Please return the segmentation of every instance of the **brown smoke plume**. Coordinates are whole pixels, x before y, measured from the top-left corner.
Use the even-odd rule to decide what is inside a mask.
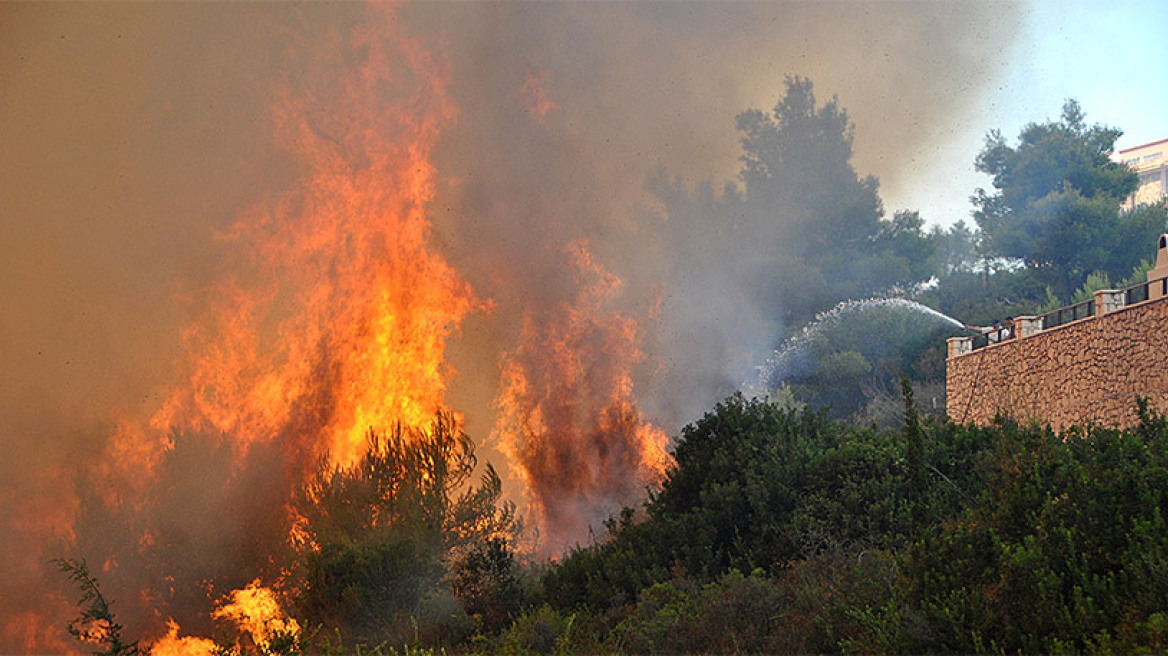
[[[808,74],[823,95],[838,94],[857,124],[857,167],[895,185],[912,156],[968,114],[1003,62],[1015,26],[1011,4],[777,3],[420,3],[391,8],[354,4],[5,4],[0,26],[0,136],[6,156],[0,183],[0,434],[8,454],[0,471],[0,651],[63,652],[62,623],[75,599],[44,562],[77,551],[88,558],[131,628],[163,636],[173,615],[186,631],[210,631],[212,600],[253,580],[276,581],[287,521],[277,509],[314,457],[327,450],[340,463],[353,458],[365,425],[420,417],[445,404],[463,413],[471,436],[499,435],[480,455],[501,466],[514,495],[528,493],[549,537],[569,542],[660,475],[664,437],[732,386],[772,335],[743,312],[731,282],[701,270],[671,271],[644,181],[659,166],[688,182],[733,180],[738,153],[733,114],[774,103],[785,73]],[[682,274],[702,293],[676,294]]]
[[[528,312],[518,347],[504,356],[503,379],[498,400],[499,415],[494,437],[515,467],[531,501],[530,506],[543,531],[544,551],[553,555],[586,538],[589,527],[595,527],[623,506],[634,504],[641,492],[661,481],[668,463],[666,434],[643,418],[637,407],[631,366],[645,360],[639,346],[642,328],[636,319],[605,307],[618,291],[621,281],[593,262],[584,242],[570,244],[567,254],[581,282],[575,300]]]

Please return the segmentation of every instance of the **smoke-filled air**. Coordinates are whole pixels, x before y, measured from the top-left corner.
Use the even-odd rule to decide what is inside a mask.
[[[884,212],[881,196],[916,184],[913,165],[996,79],[1018,24],[1010,4],[773,2],[758,3],[147,3],[7,4],[0,8],[0,244],[0,438],[0,652],[74,653],[78,587],[97,580],[123,628],[155,653],[206,653],[227,626],[263,647],[296,630],[289,603],[328,619],[336,607],[313,606],[325,583],[298,587],[304,570],[327,571],[330,544],[358,544],[357,529],[391,535],[413,512],[382,488],[410,479],[426,511],[409,543],[454,563],[475,545],[503,539],[533,559],[551,559],[598,538],[606,519],[657,489],[672,465],[671,438],[713,404],[753,381],[785,339],[838,301],[901,293],[918,278],[910,258],[894,258],[896,228],[920,233],[919,215]],[[359,497],[375,507],[363,524],[342,513]],[[871,217],[864,234],[849,235],[856,214]]]

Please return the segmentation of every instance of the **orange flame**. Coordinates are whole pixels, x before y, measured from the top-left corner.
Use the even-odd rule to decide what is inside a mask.
[[[584,241],[570,244],[567,254],[577,271],[580,288],[575,300],[543,312],[530,312],[526,318],[519,347],[505,357],[502,383],[497,403],[499,414],[494,435],[526,486],[530,502],[549,540],[545,549],[557,553],[560,547],[585,537],[588,528],[624,504],[632,502],[645,487],[660,482],[669,463],[666,434],[640,416],[633,393],[632,367],[645,359],[640,349],[640,324],[636,319],[604,308],[620,289],[620,280],[592,261]]]
[[[427,207],[435,195],[436,171],[429,158],[438,137],[457,115],[447,93],[449,71],[419,41],[399,34],[392,7],[373,5],[364,22],[341,47],[312,52],[274,91],[272,134],[298,169],[293,185],[247,210],[218,238],[225,248],[225,272],[195,308],[195,320],[184,333],[178,379],[148,423],[120,418],[101,459],[93,465],[101,498],[113,514],[124,516],[137,541],[119,546],[147,554],[157,542],[155,493],[168,485],[157,478],[175,449],[174,433],[227,441],[240,468],[256,446],[272,446],[285,478],[268,478],[267,502],[278,504],[320,455],[327,453],[333,465],[353,464],[365,449],[368,428],[427,426],[443,402],[451,370],[445,361],[446,343],[469,314],[487,307],[433,246]],[[204,643],[178,637],[177,623],[158,645],[158,650],[201,650]],[[260,592],[243,592],[221,612],[244,618],[243,604],[262,602]],[[144,605],[175,595],[139,593]],[[291,541],[298,537],[295,525],[289,525]]]
[[[276,633],[300,634],[301,629],[295,620],[286,618],[272,590],[262,586],[258,578],[243,589],[233,591],[230,596],[231,602],[222,606],[213,613],[214,618],[232,620],[241,632],[246,632],[261,650],[267,647]]]
[[[147,557],[175,540],[159,527],[163,467],[175,453],[175,432],[227,440],[236,464],[250,453],[274,453],[285,469],[277,485],[294,486],[306,465],[325,452],[341,467],[355,462],[364,452],[368,428],[425,428],[444,402],[451,371],[445,360],[445,347],[471,313],[489,308],[434,247],[427,210],[435,195],[437,172],[429,160],[440,133],[456,115],[447,92],[448,72],[419,42],[399,34],[391,10],[377,4],[347,44],[275,90],[274,135],[295,162],[299,176],[292,187],[247,210],[220,238],[228,254],[225,273],[196,308],[196,319],[184,333],[178,380],[148,423],[119,417],[102,458],[92,465],[101,498],[127,535],[96,542],[110,549],[125,548]],[[582,538],[588,527],[660,480],[668,464],[665,434],[639,414],[631,369],[642,361],[640,320],[607,308],[621,281],[593,262],[583,241],[567,249],[580,286],[573,301],[527,311],[519,345],[504,356],[495,435],[524,485],[544,535],[559,543]],[[258,646],[266,645],[274,631],[299,631],[294,622],[284,621],[272,593],[257,582],[237,592],[213,617],[238,622]],[[134,574],[145,589],[131,603],[164,605],[181,585],[144,567]],[[181,637],[173,619],[152,649],[157,654],[206,653],[209,644],[201,638]],[[44,513],[40,530],[83,540],[69,523],[81,512],[75,500],[64,519]],[[529,79],[526,91],[540,117],[556,107],[544,96],[544,75]],[[19,637],[47,644],[39,617],[29,616],[17,630]],[[304,545],[310,537],[292,516],[283,528],[292,542]],[[239,486],[215,490],[212,496],[238,494],[251,479],[241,476]],[[138,624],[154,616],[156,635],[165,613],[152,615],[139,608]],[[265,501],[291,495],[282,486]]]
[[[237,249],[231,275],[219,282],[209,303],[209,312],[183,335],[188,354],[185,378],[151,422],[159,432],[178,426],[229,434],[243,446],[276,439],[310,442],[309,451],[329,450],[335,463],[349,464],[359,456],[367,429],[400,421],[412,426],[426,425],[442,402],[446,386],[445,343],[467,315],[481,305],[458,273],[430,247],[430,225],[424,210],[434,194],[435,171],[428,158],[437,136],[456,114],[446,94],[447,72],[416,43],[395,33],[389,12],[370,12],[373,23],[355,31],[350,49],[367,54],[358,70],[346,71],[345,62],[334,62],[300,90],[282,89],[275,117],[277,137],[304,167],[297,187],[246,214],[222,239]]]
[[[281,634],[299,635],[302,629],[295,620],[286,617],[273,591],[261,585],[258,578],[242,589],[236,590],[229,595],[229,599],[212,613],[212,618],[232,621],[237,631],[248,636],[261,653],[265,653],[275,636]],[[171,618],[167,623],[167,633],[149,646],[150,656],[207,656],[213,653],[217,646],[214,641],[204,638],[189,636],[179,637],[179,624]]]
[[[209,639],[189,636],[179,637],[179,625],[172,619],[167,621],[167,633],[149,646],[149,654],[153,656],[209,656],[214,653],[217,646],[215,642]]]

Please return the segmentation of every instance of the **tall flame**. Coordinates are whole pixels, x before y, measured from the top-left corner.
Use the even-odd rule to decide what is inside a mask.
[[[490,308],[434,246],[427,210],[436,193],[437,172],[430,159],[439,135],[455,118],[446,67],[418,41],[398,33],[392,9],[376,4],[348,41],[310,56],[324,58],[283,79],[273,90],[272,133],[296,166],[294,183],[249,209],[219,237],[226,256],[223,275],[193,306],[196,318],[182,336],[183,350],[176,382],[149,421],[119,419],[102,455],[83,469],[77,496],[61,515],[43,512],[39,523],[103,563],[102,574],[143,633],[156,636],[155,653],[203,653],[210,644],[200,637],[180,637],[174,614],[203,632],[211,619],[187,622],[192,606],[209,609],[211,591],[250,581],[249,565],[280,571],[276,543],[296,539],[294,517],[277,517],[310,466],[324,453],[339,467],[355,463],[364,452],[368,428],[425,427],[444,404],[450,374],[444,349],[469,315]],[[519,344],[504,356],[494,436],[515,469],[552,553],[660,480],[667,466],[666,435],[640,415],[634,395],[632,369],[643,360],[640,320],[609,308],[622,283],[592,260],[585,242],[567,248],[579,289],[571,301],[527,309]],[[241,620],[272,600],[271,591],[254,584],[237,592],[231,607],[212,617]],[[3,638],[47,645],[42,617],[30,616]],[[542,92],[542,76],[527,89],[540,115],[553,108]],[[232,522],[202,516],[218,511],[232,514]],[[257,645],[268,639],[257,627],[252,636]]]
[[[497,403],[499,414],[494,435],[527,488],[529,500],[545,533],[545,553],[557,553],[565,546],[586,537],[588,529],[625,504],[632,503],[645,488],[659,482],[668,466],[666,434],[640,416],[633,391],[632,367],[645,359],[639,345],[641,326],[636,319],[605,307],[617,293],[622,281],[592,261],[585,242],[577,240],[566,249],[577,274],[579,290],[573,302],[527,313],[519,347],[505,356],[501,387]]]
[[[254,473],[206,481],[210,497],[237,516],[238,549],[263,541],[271,554],[294,528],[291,521],[273,520],[309,467],[326,453],[334,465],[349,466],[363,453],[369,428],[424,427],[442,407],[451,371],[445,360],[446,343],[469,314],[487,307],[433,245],[427,206],[434,199],[437,173],[429,158],[440,133],[457,115],[447,94],[448,70],[418,41],[398,33],[393,8],[375,4],[348,40],[318,53],[273,88],[272,135],[296,166],[295,183],[246,211],[218,238],[227,253],[223,275],[195,306],[195,320],[184,333],[179,378],[149,422],[119,421],[102,460],[95,464],[100,496],[111,515],[122,517],[137,535],[130,548],[146,561],[166,549],[167,530],[178,538],[201,530],[196,523],[176,533],[162,504],[174,502],[175,481],[165,480],[176,466],[176,435],[208,444],[225,443],[237,469],[255,465],[252,453],[261,453],[282,472],[273,477]],[[174,620],[157,644],[158,651],[201,651],[207,646],[197,638],[179,638]],[[169,591],[140,590],[140,605],[155,612],[176,594],[172,580]],[[254,603],[265,590],[254,587],[235,604]],[[138,572],[142,585],[167,587]]]
[[[458,273],[430,247],[430,224],[424,211],[434,194],[435,170],[428,158],[435,139],[456,114],[445,91],[447,72],[420,45],[396,33],[390,12],[370,12],[371,23],[355,31],[347,52],[365,53],[356,71],[339,57],[294,90],[287,84],[279,91],[275,114],[276,136],[304,169],[296,187],[245,214],[221,239],[236,250],[230,274],[215,287],[207,313],[183,335],[188,354],[184,379],[151,422],[156,431],[178,426],[221,432],[245,445],[272,440],[312,441],[309,450],[328,450],[337,464],[351,463],[360,453],[368,427],[401,423],[424,426],[443,402],[446,374],[443,356],[446,341],[479,302]]]

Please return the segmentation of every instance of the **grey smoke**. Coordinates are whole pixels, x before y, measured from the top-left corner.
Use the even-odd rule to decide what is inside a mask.
[[[661,316],[647,324],[647,362],[637,379],[641,410],[671,432],[729,390],[773,343],[774,331],[726,271],[676,267],[675,244],[656,241],[661,208],[644,186],[656,170],[692,190],[708,179],[712,193],[734,179],[739,154],[733,116],[748,108],[767,110],[778,99],[786,73],[810,76],[821,99],[837,94],[856,124],[856,170],[877,175],[887,190],[923,173],[914,155],[969,117],[978,97],[1004,68],[1019,9],[1012,3],[634,3],[425,3],[401,8],[402,26],[447,57],[459,122],[444,135],[436,159],[443,185],[432,211],[437,245],[483,297],[494,300],[494,312],[469,319],[449,355],[460,376],[451,381],[450,404],[466,414],[468,432],[482,443],[490,432],[500,353],[513,347],[525,309],[570,298],[575,290],[561,248],[574,239],[587,238],[598,261],[625,281],[621,308],[642,317],[660,294]],[[294,168],[270,141],[264,114],[273,82],[296,72],[285,66],[333,44],[364,18],[358,4],[78,4],[6,4],[0,22],[0,139],[4,153],[0,186],[0,434],[6,449],[0,476],[0,651],[23,651],[27,612],[59,612],[73,601],[42,565],[69,541],[32,541],[20,526],[60,513],[77,515],[78,473],[103,452],[116,416],[148,417],[168,381],[194,298],[221,273],[222,253],[214,234],[232,223],[240,209],[287,185]],[[164,500],[174,530],[196,535],[206,520],[173,493]],[[523,85],[533,76],[556,107],[542,116],[530,111]],[[229,570],[234,553],[212,538],[194,545],[225,554],[206,571]],[[217,462],[211,455],[187,457],[190,477]],[[700,261],[731,256],[764,263],[768,253],[724,253]],[[506,464],[488,443],[479,452],[506,472]],[[123,567],[143,567],[127,581],[150,579],[147,567],[128,558]],[[245,536],[246,507],[227,531]],[[253,471],[285,476],[278,464],[260,463]],[[130,538],[89,528],[103,542]]]

